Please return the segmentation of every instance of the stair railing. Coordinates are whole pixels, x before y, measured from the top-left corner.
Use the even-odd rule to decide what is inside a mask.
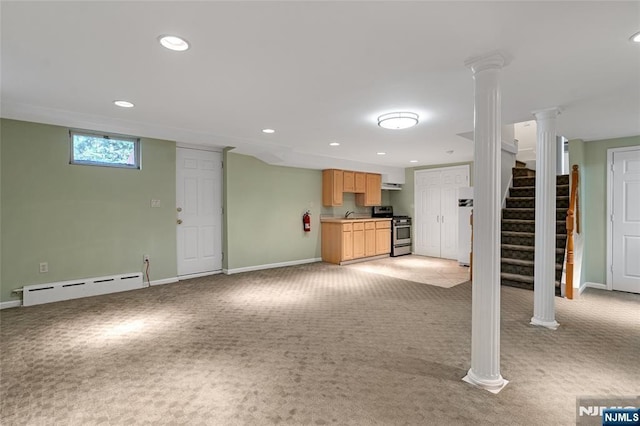
[[[578,191],[579,169],[578,165],[573,165],[571,175],[569,208],[568,208],[566,220],[567,240],[567,255],[565,295],[567,299],[573,299],[573,290],[574,246],[574,225],[577,233],[580,233],[580,216],[578,200]]]

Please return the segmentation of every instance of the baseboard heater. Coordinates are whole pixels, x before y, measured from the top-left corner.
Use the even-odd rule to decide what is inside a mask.
[[[28,306],[105,294],[125,291],[147,287],[143,282],[143,273],[126,274],[51,283],[23,286],[23,306]]]

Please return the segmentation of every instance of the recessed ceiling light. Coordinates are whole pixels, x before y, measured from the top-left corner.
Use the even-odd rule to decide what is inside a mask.
[[[410,163],[416,163],[419,161],[417,160],[410,160]]]
[[[340,143],[336,142],[332,142],[328,145],[333,146],[340,146]]]
[[[189,44],[186,40],[174,35],[163,35],[158,38],[161,45],[166,48],[175,51],[184,51],[190,48]]]
[[[386,152],[377,152],[377,155],[383,156],[381,155],[386,155]]]
[[[640,31],[630,37],[630,40],[634,42],[640,43]]]
[[[128,101],[122,100],[116,100],[112,102],[117,106],[125,108],[130,108],[134,107],[134,104]]]
[[[383,128],[397,130],[409,128],[414,126],[418,124],[419,115],[411,112],[394,112],[392,113],[384,114],[378,117],[378,125]]]
[[[275,130],[273,129],[265,128],[267,129],[263,129],[262,132],[265,133],[270,134],[275,133]]]

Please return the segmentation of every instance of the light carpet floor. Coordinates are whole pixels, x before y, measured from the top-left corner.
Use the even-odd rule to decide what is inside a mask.
[[[321,263],[226,276],[219,275],[129,292],[23,308],[0,311],[0,424],[6,425],[440,425],[574,425],[576,395],[638,395],[640,296],[588,289],[577,301],[556,298],[558,331],[530,326],[534,292],[513,288],[502,288],[502,374],[511,383],[497,396],[461,381],[470,365],[471,283],[466,283],[447,289],[331,265]]]
[[[403,255],[405,256],[393,257],[345,265],[347,267],[370,273],[379,274],[404,280],[447,288],[460,284],[469,280],[469,268],[460,266],[457,261],[445,259],[413,255]]]

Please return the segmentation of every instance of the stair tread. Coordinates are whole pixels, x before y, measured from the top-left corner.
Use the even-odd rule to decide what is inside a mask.
[[[531,260],[516,259],[510,258],[501,257],[501,263],[512,264],[510,265],[529,266],[534,266],[535,262]],[[556,263],[555,265],[555,269],[558,270],[562,269],[563,265],[561,264]]]
[[[516,281],[531,284],[535,283],[534,282],[534,277],[532,276],[528,276],[516,274],[508,273],[501,273],[501,278],[507,279],[512,281]],[[555,281],[556,286],[557,286],[561,283],[560,282],[556,280]]]
[[[527,232],[509,231],[502,231],[502,234],[508,236],[513,236],[528,237],[535,236],[535,233],[531,232]],[[556,233],[556,238],[566,238],[568,234],[560,234]]]
[[[531,236],[535,236],[535,233],[531,232],[527,232],[507,231],[502,231],[503,236],[504,235],[511,236],[527,236],[527,237]]]
[[[508,244],[501,244],[501,248],[504,249],[512,250],[527,251],[534,251],[536,247],[532,246],[527,246]],[[556,248],[556,252],[557,254],[564,253],[565,250],[561,248]]]
[[[515,224],[528,224],[535,223],[535,220],[531,219],[510,219],[506,218],[508,219],[502,219],[503,224],[504,223]],[[567,222],[564,220],[556,220],[557,225],[558,224]]]
[[[512,197],[514,196],[509,196],[508,195],[507,200],[511,199],[516,200],[535,200],[536,197],[534,196],[520,196]],[[556,199],[569,199],[569,196],[556,196]]]
[[[529,207],[507,207],[501,210],[506,210],[520,211],[535,210],[535,208]],[[559,207],[561,208],[556,208],[556,211],[566,211],[569,209],[565,207]]]
[[[508,280],[523,282],[531,284],[535,283],[534,282],[534,277],[532,276],[528,276],[516,274],[508,273],[502,273],[500,274],[501,278],[510,279]]]

